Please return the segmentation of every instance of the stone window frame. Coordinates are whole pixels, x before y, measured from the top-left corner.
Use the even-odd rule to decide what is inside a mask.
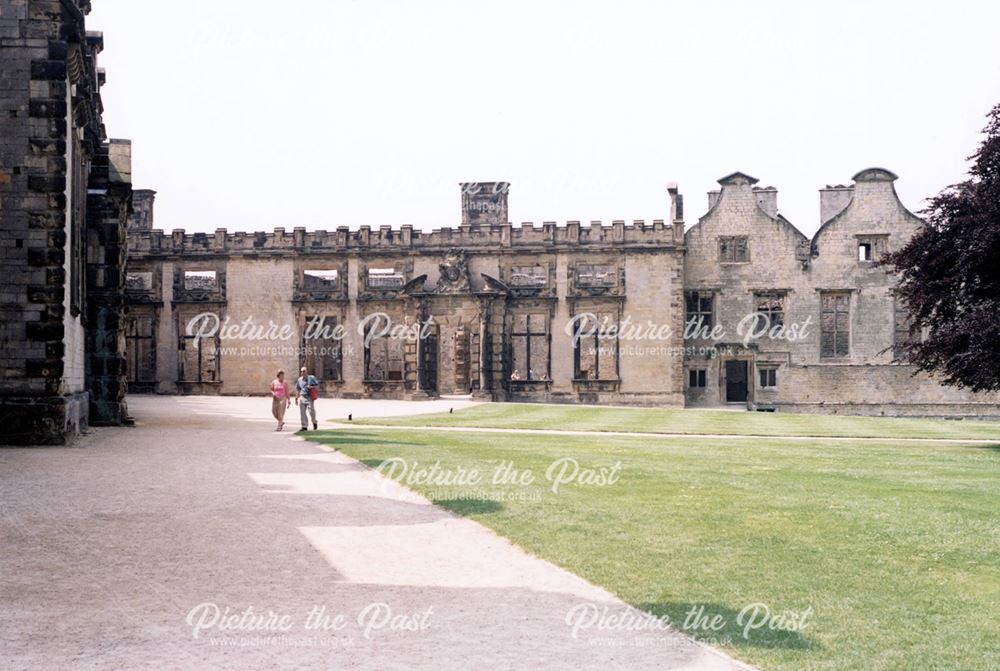
[[[511,266],[509,283],[511,287],[524,288],[546,288],[549,283],[549,268],[541,264],[535,264],[525,265],[520,264]],[[518,274],[517,270],[526,268],[537,269],[541,271],[540,275],[533,273],[528,275],[522,272]],[[520,282],[515,279],[519,275],[525,276],[532,280],[541,280],[524,283]]]
[[[395,291],[399,290],[405,285],[406,281],[405,275],[397,271],[395,267],[377,268],[368,267],[366,274],[366,287],[370,290],[382,291],[387,290]],[[398,284],[394,283],[396,282],[383,284],[373,283],[373,277],[382,277],[393,280],[398,280]]]
[[[126,291],[130,293],[149,294],[153,289],[153,276],[154,274],[152,270],[135,270],[126,272]],[[149,279],[148,286],[135,287],[130,285],[130,278],[148,276]],[[147,284],[146,282],[142,282],[143,286]]]
[[[529,256],[515,256],[502,259],[499,268],[499,278],[510,290],[512,297],[555,297],[556,279],[556,260],[549,256],[541,257],[527,255]],[[513,278],[515,269],[520,267],[537,267],[545,269],[545,283],[532,285],[516,283]]]
[[[127,358],[126,369],[127,383],[132,384],[148,385],[158,383],[157,364],[157,340],[158,318],[157,314],[144,311],[131,311],[126,320],[125,331],[126,348],[125,353]],[[151,378],[141,378],[129,374],[140,369],[139,362],[140,348],[136,341],[149,341],[149,360],[148,365],[151,371]],[[137,333],[139,320],[149,320],[149,335],[142,335]]]
[[[333,320],[334,327],[347,323],[341,310],[313,309],[300,310],[301,316],[299,317],[301,350],[299,356],[299,368],[306,366],[318,379],[321,384],[330,383],[341,384],[344,380],[343,372],[344,356],[344,342],[340,340],[334,359],[334,372],[332,376],[328,374],[325,365],[321,372],[317,366],[317,355],[308,353],[309,342],[306,341],[306,329],[311,320],[317,317],[323,318],[324,328],[327,320]]]
[[[184,291],[206,291],[212,293],[219,291],[219,276],[217,270],[191,270],[185,269],[183,272],[183,287]],[[211,278],[211,288],[202,288],[189,286],[189,280],[199,276],[207,276],[210,274]]]
[[[367,330],[362,335],[363,368],[362,373],[364,383],[399,385],[405,384],[406,379],[406,339],[395,339],[390,336],[383,336],[368,344]],[[371,375],[372,359],[372,350],[376,347],[383,348],[387,365],[383,377],[375,377]],[[399,367],[399,377],[390,377],[391,371],[388,365],[393,359],[393,354],[390,348],[392,342],[399,343],[398,355]],[[362,320],[373,314],[382,312],[388,315],[391,319],[406,322],[402,312],[383,309],[372,309],[369,313],[364,315]],[[371,328],[372,324],[369,324],[366,328]]]
[[[126,283],[128,275],[144,273],[149,273],[151,277],[150,289],[142,289],[128,288],[126,284],[125,293],[130,303],[142,303],[157,302],[161,299],[162,293],[162,282],[163,276],[162,267],[158,264],[152,265],[141,262],[135,263],[129,259],[126,269]]]
[[[703,367],[699,368],[688,368],[687,385],[687,389],[703,389],[707,387],[707,368]]]
[[[519,380],[510,380],[515,383],[548,383],[552,381],[551,375],[552,361],[552,316],[550,308],[528,307],[515,307],[510,308],[510,329],[508,333],[510,349],[511,373],[515,370],[521,371],[515,364],[515,339],[525,337],[527,366],[524,371],[524,376]],[[531,359],[532,342],[541,340],[544,345],[545,351],[545,370],[539,378],[535,379],[531,377]],[[541,317],[543,321],[542,331],[532,331],[532,317]],[[526,330],[519,333],[517,325],[519,316],[526,316]]]
[[[302,287],[304,291],[314,291],[318,290],[327,291],[329,290],[338,291],[342,284],[342,277],[339,268],[324,269],[318,268],[306,268],[302,270]],[[333,273],[332,279],[318,275],[316,273]],[[310,286],[310,278],[313,278],[317,286]]]
[[[618,268],[614,264],[608,263],[580,263],[575,265],[576,281],[576,286],[583,288],[611,288],[617,285]],[[595,268],[604,268],[608,269],[606,274],[604,275],[607,279],[600,281],[585,281],[585,277],[589,276],[597,279]],[[585,275],[584,270],[589,268],[590,272]]]
[[[222,384],[222,372],[221,341],[219,330],[211,337],[199,338],[193,335],[187,335],[185,317],[189,319],[195,315],[205,312],[201,307],[176,310],[175,317],[177,340],[177,382],[183,384]],[[185,357],[184,353],[191,343],[199,348],[198,361],[198,373],[196,377],[189,379],[184,370]],[[205,353],[203,341],[211,344],[214,354],[215,365],[214,369],[215,377],[206,379],[203,369]],[[214,312],[218,318],[220,326],[225,320],[225,310],[221,306],[208,312]]]
[[[348,264],[346,260],[333,261],[320,259],[305,259],[296,261],[294,270],[293,301],[329,301],[346,300],[348,296]],[[306,287],[306,271],[336,271],[338,278],[337,285],[333,287]]]
[[[820,303],[819,308],[820,317],[819,324],[819,348],[821,360],[840,360],[849,358],[851,354],[851,347],[852,289],[817,289]],[[824,342],[827,331],[824,318],[826,314],[833,314],[834,328],[832,334],[833,338],[831,350],[827,349]],[[834,300],[834,310],[826,310],[826,302],[828,298]],[[837,315],[844,315],[845,327],[840,329],[839,325],[840,319]],[[838,302],[846,306],[844,310],[838,309]],[[844,348],[839,347],[843,342]]]
[[[703,320],[698,329],[707,328],[710,332],[715,326],[715,298],[719,291],[711,289],[693,289],[684,291],[684,324],[686,329],[692,314],[702,317],[707,314],[708,318],[707,323]],[[698,303],[694,312],[690,310],[691,306],[690,302],[693,296]],[[702,301],[707,299],[709,302],[709,309],[705,311]],[[707,298],[701,295],[701,294],[708,294]]]
[[[581,372],[582,356],[581,345],[574,336],[573,341],[573,382],[578,383],[599,385],[612,383],[621,384],[621,352],[620,339],[617,334],[614,338],[614,376],[603,376],[600,364],[601,356],[600,352],[601,342],[600,332],[594,334],[594,362],[598,377],[582,377]],[[594,303],[574,303],[571,307],[571,320],[580,314],[593,313],[600,321],[602,316],[614,316],[616,326],[622,321],[622,305],[619,300],[613,303],[604,302]]]
[[[625,262],[623,254],[607,254],[605,255],[583,256],[573,259],[567,267],[568,296],[580,297],[593,296],[626,296]],[[616,274],[615,281],[602,284],[589,284],[580,282],[580,270],[589,266],[602,266],[604,265],[612,267]]]
[[[718,259],[720,264],[745,264],[751,262],[751,258],[749,240],[749,236],[745,235],[733,235],[729,236],[720,236],[717,238],[718,246]]]
[[[226,265],[225,261],[212,262],[207,260],[198,262],[184,262],[174,265],[173,290],[173,302],[178,303],[205,302],[226,302]],[[197,289],[187,289],[185,280],[187,272],[209,272],[214,272],[216,277],[215,287],[211,290]]]
[[[758,389],[767,390],[774,390],[778,385],[778,371],[781,366],[774,364],[762,364],[758,363],[756,366],[757,372],[757,385]]]
[[[880,234],[871,233],[855,235],[857,256],[857,262],[862,265],[874,265],[888,250],[889,234]]]
[[[768,329],[778,326],[784,326],[787,313],[787,303],[789,291],[785,289],[756,289],[752,290],[753,310],[754,314],[762,314],[768,317]],[[766,306],[761,310],[761,304],[768,300],[772,305]],[[775,315],[780,317],[775,321]],[[773,306],[776,301],[777,307]]]
[[[388,297],[398,295],[412,278],[414,263],[412,258],[403,259],[395,258],[387,258],[383,260],[377,257],[372,259],[362,260],[358,263],[358,300],[378,300]],[[396,275],[401,276],[402,280],[398,286],[386,287],[371,286],[369,283],[370,269],[385,269],[390,267]]]

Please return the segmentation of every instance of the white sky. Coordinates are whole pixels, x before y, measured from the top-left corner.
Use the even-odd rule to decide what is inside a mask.
[[[134,187],[157,189],[156,227],[194,231],[323,228],[412,224],[426,230],[460,223],[459,181],[510,180],[512,222],[669,218],[666,183],[678,181],[690,226],[705,212],[707,191],[723,176],[740,169],[779,189],[779,210],[807,235],[818,227],[818,193],[824,184],[847,183],[859,169],[879,165],[901,175],[895,186],[910,209],[964,175],[989,108],[1000,99],[1000,2],[825,2],[757,1],[446,2],[274,0],[95,0],[87,29],[105,32],[105,119],[110,136],[133,139]]]

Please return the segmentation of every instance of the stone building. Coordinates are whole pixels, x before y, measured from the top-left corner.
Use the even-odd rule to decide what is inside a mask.
[[[688,322],[702,322],[705,328],[688,330],[685,370],[686,405],[715,407],[729,403],[747,404],[752,408],[804,412],[904,415],[1000,415],[1000,394],[974,394],[943,386],[900,360],[899,344],[911,337],[906,308],[893,296],[894,276],[876,262],[884,253],[902,248],[923,223],[902,205],[892,184],[898,177],[885,169],[873,168],[856,173],[852,186],[829,186],[820,191],[821,227],[810,240],[777,212],[777,189],[756,187],[757,179],[737,172],[720,180],[721,190],[709,193],[709,210],[685,235],[685,303]]]
[[[186,233],[153,229],[153,191],[136,191],[129,241],[127,352],[131,390],[161,393],[262,394],[279,367],[293,376],[305,364],[321,379],[323,396],[409,398],[468,393],[494,400],[713,407],[735,404],[750,409],[874,414],[999,415],[1000,397],[946,388],[896,358],[895,346],[910,333],[906,312],[892,294],[894,278],[874,262],[885,252],[902,246],[922,223],[898,201],[890,171],[871,168],[856,175],[852,186],[828,187],[820,191],[822,226],[811,240],[777,212],[777,189],[755,187],[757,180],[739,172],[726,176],[709,196],[709,211],[685,233],[681,196],[669,186],[669,221],[513,225],[507,217],[508,183],[463,183],[461,225],[428,232],[392,227],[305,231]]]
[[[441,394],[475,394],[490,399],[683,405],[683,385],[680,353],[683,310],[683,228],[675,189],[670,192],[676,215],[668,222],[601,222],[512,226],[507,220],[508,184],[497,182],[462,185],[462,225],[427,233],[409,227],[308,232],[301,228],[268,232],[164,233],[151,227],[152,193],[137,191],[136,219],[129,237],[128,298],[131,308],[128,332],[131,389],[164,393],[260,394],[280,367],[292,375],[305,363],[321,378],[325,396],[415,398]],[[612,327],[629,320],[671,325],[674,334],[656,346],[676,354],[653,357],[621,347]]]
[[[124,365],[124,292],[125,238],[131,203],[131,149],[128,141],[107,139],[103,123],[100,90],[105,75],[96,62],[103,45],[101,34],[85,31],[86,0],[0,0],[0,225],[0,256],[4,273],[0,280],[0,428],[0,444],[65,444],[89,425],[119,424],[126,420]]]

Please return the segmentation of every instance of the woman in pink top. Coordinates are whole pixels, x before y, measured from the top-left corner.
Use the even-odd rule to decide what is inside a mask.
[[[277,373],[276,379],[271,382],[270,388],[272,396],[272,413],[274,417],[278,422],[277,431],[283,431],[285,411],[291,402],[289,386],[284,377],[284,371],[280,369]]]

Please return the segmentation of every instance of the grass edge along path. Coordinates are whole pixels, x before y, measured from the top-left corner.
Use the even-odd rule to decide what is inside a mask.
[[[1000,421],[878,417],[784,413],[764,413],[692,409],[634,408],[568,405],[501,403],[488,403],[448,413],[435,413],[398,417],[354,418],[352,423],[385,426],[431,427],[458,427],[678,434],[720,434],[724,435],[868,438],[928,438],[1000,441]]]

